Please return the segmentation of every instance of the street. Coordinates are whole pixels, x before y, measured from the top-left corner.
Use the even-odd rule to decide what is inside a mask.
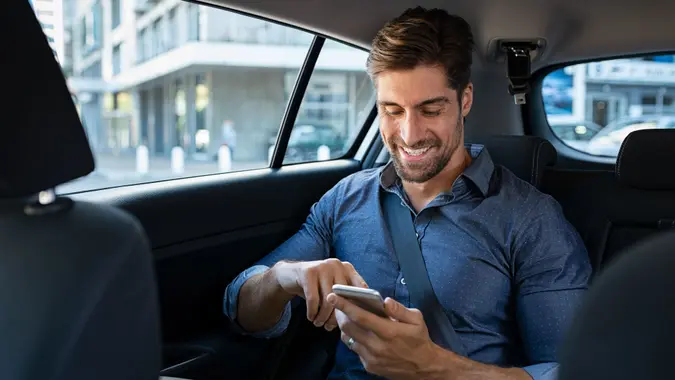
[[[207,161],[185,160],[183,173],[173,173],[171,167],[171,160],[166,157],[150,157],[148,173],[144,174],[136,172],[136,157],[129,155],[95,154],[96,170],[89,175],[57,187],[57,193],[64,194],[125,185],[151,182],[169,179],[189,177],[202,175],[219,173],[218,163],[214,161]],[[267,162],[257,161],[240,162],[234,161],[231,171],[237,171],[264,168],[268,166]]]

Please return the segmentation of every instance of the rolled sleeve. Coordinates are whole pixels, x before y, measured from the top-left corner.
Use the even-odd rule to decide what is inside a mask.
[[[558,364],[554,362],[547,363],[541,363],[529,366],[522,368],[531,376],[533,380],[556,380],[558,371]]]
[[[555,362],[557,358],[557,349],[586,290],[591,273],[590,261],[584,245],[578,233],[565,218],[560,207],[556,201],[547,196],[539,201],[522,224],[516,244],[515,281],[517,288],[517,318],[521,333],[528,364],[534,364]]]
[[[245,282],[252,277],[263,273],[270,268],[265,265],[256,265],[249,268],[237,276],[226,288],[223,304],[223,312],[232,322],[237,332],[246,335],[263,338],[273,338],[282,335],[286,330],[289,324],[291,317],[291,303],[287,303],[280,319],[274,326],[267,330],[251,333],[246,332],[236,321],[237,315],[238,297],[241,289]]]

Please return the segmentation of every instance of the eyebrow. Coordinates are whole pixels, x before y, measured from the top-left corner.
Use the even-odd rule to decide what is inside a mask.
[[[423,101],[415,105],[414,107],[417,108],[428,105],[440,103],[448,103],[450,102],[448,98],[444,96],[440,96],[432,98]],[[394,102],[384,100],[386,101],[382,101],[378,102],[380,106],[396,106],[401,107],[400,105]]]

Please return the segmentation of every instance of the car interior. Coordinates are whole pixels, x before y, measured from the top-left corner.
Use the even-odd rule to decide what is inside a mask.
[[[223,292],[230,281],[298,230],[313,203],[341,179],[356,172],[384,165],[390,159],[378,132],[377,111],[372,103],[343,155],[323,161],[284,163],[284,157],[305,93],[325,42],[333,40],[366,52],[377,29],[410,6],[441,7],[468,20],[476,40],[472,78],[475,104],[466,120],[466,141],[485,145],[494,161],[556,199],[585,243],[596,274],[627,248],[649,236],[675,228],[675,177],[667,173],[675,164],[675,129],[636,130],[623,141],[617,157],[597,156],[569,146],[550,129],[541,92],[547,75],[569,65],[674,52],[675,42],[670,34],[674,3],[594,0],[583,1],[412,0],[378,1],[213,0],[189,2],[216,11],[231,12],[312,33],[313,37],[285,107],[267,168],[214,173],[63,192],[57,187],[92,173],[98,163],[68,90],[67,83],[28,2],[14,1],[0,4],[0,28],[7,53],[1,64],[10,96],[4,101],[0,158],[0,295],[2,330],[10,332],[0,343],[2,379],[156,378],[160,376],[199,380],[231,378],[254,379],[324,379],[331,367],[339,332],[318,330],[305,320],[302,301],[295,304],[290,328],[282,337],[263,340],[237,334],[223,314]],[[510,46],[525,46],[531,60],[526,78],[509,75]],[[526,90],[513,94],[516,81]]]

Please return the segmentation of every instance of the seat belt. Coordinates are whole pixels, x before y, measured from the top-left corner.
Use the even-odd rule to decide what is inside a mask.
[[[450,321],[439,302],[433,290],[426,268],[416,235],[409,208],[403,205],[399,196],[387,191],[383,191],[383,211],[395,251],[409,291],[412,303],[422,312],[431,338],[435,343],[460,355],[466,356],[466,350]]]

